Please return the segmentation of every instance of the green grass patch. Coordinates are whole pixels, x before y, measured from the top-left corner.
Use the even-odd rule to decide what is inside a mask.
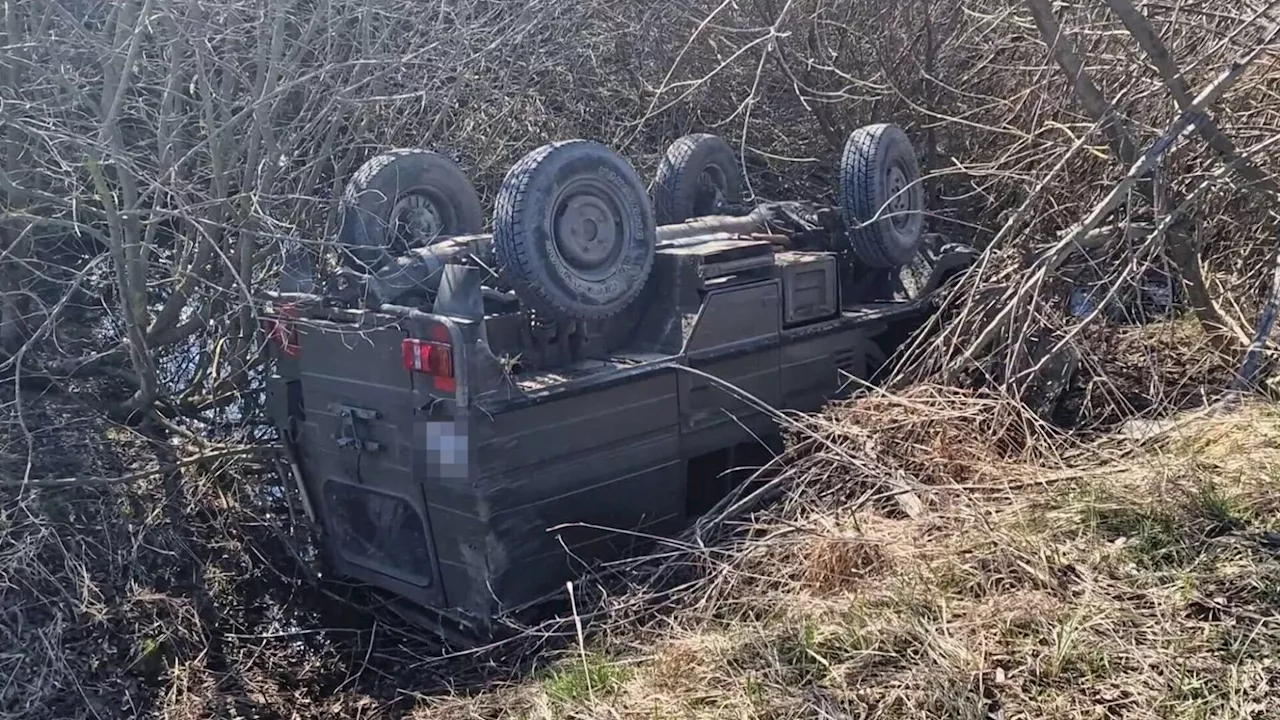
[[[606,656],[595,653],[579,654],[574,652],[548,670],[542,682],[543,689],[550,700],[559,705],[580,705],[612,695],[620,688],[630,674],[627,669]]]
[[[1204,553],[1209,540],[1248,529],[1255,517],[1242,494],[1227,490],[1212,480],[1205,480],[1186,488],[1172,490],[1167,497],[1128,496],[1108,488],[1092,487],[1084,489],[1072,499],[1083,525],[1109,542],[1123,542],[1130,557],[1136,564],[1147,569],[1164,570],[1193,565]]]

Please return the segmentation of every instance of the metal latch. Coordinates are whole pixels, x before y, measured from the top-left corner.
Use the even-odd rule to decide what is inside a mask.
[[[340,423],[339,432],[333,437],[340,448],[353,448],[359,451],[376,452],[382,448],[381,444],[369,438],[368,423],[381,417],[379,411],[343,405],[332,405],[330,409],[338,415]]]

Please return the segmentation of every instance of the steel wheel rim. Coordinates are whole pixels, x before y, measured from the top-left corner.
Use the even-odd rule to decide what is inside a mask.
[[[887,183],[889,195],[888,209],[890,214],[890,219],[895,228],[905,228],[911,219],[910,211],[913,210],[907,177],[900,166],[894,165],[889,170],[887,176]]]
[[[714,166],[708,166],[699,174],[694,206],[694,212],[698,215],[712,214],[723,206],[727,189],[727,180],[721,168]]]
[[[429,241],[442,235],[448,226],[447,204],[442,203],[424,190],[403,195],[397,202],[392,210],[391,221],[393,236],[407,246],[424,240]]]
[[[623,254],[626,243],[626,230],[623,220],[625,203],[615,188],[596,178],[584,177],[572,181],[563,189],[554,202],[550,225],[552,245],[559,258],[577,275],[588,280],[601,280],[611,275]]]

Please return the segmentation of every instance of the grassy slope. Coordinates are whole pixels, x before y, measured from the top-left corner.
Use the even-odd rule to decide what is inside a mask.
[[[926,470],[921,512],[911,518],[897,502],[831,501],[833,487],[866,485],[860,478],[830,476],[831,463],[815,456],[799,462],[811,475],[781,509],[759,520],[765,538],[744,543],[671,613],[646,628],[576,648],[536,680],[470,699],[422,703],[419,717],[638,718],[1174,718],[1178,719],[1280,718],[1280,518],[1280,410],[1254,406],[1227,417],[1192,419],[1146,443],[1115,437],[1071,452],[1064,458],[1029,459],[976,417],[997,409],[979,404],[942,419],[910,401],[880,405],[881,426],[866,435],[889,431],[907,448],[890,451],[899,466]],[[831,422],[865,420],[858,411],[836,410]]]

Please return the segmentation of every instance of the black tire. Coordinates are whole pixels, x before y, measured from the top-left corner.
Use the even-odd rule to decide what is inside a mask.
[[[919,250],[924,238],[924,191],[915,151],[905,133],[893,124],[878,124],[860,128],[851,134],[845,144],[840,167],[840,208],[849,241],[858,258],[867,265],[879,268],[896,268],[908,264]]]
[[[641,292],[653,265],[656,248],[656,224],[641,178],[627,161],[603,145],[582,139],[547,144],[526,155],[508,172],[498,192],[494,221],[494,250],[504,277],[525,304],[538,313],[582,320],[607,318],[623,310]]]
[[[690,134],[677,139],[668,149],[657,171],[654,188],[654,207],[657,222],[661,225],[681,223],[692,218],[716,214],[718,209],[716,193],[726,202],[740,202],[743,193],[744,179],[734,151],[722,138],[711,134]]]
[[[458,165],[449,158],[434,152],[420,149],[402,149],[375,156],[360,167],[345,188],[340,203],[339,243],[344,252],[344,260],[354,269],[365,271],[375,270],[406,249],[410,240],[417,234],[427,233],[441,237],[481,233],[483,226],[483,212],[477,191]]]

